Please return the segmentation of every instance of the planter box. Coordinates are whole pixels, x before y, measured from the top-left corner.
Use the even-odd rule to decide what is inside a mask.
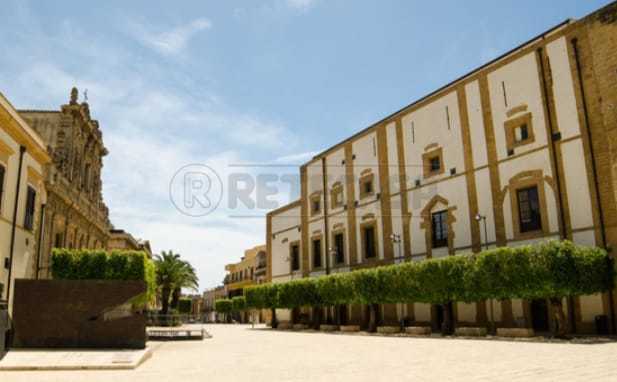
[[[292,329],[292,324],[288,322],[279,322],[277,328],[275,329],[283,330],[287,330]]]
[[[413,335],[431,335],[432,331],[430,326],[413,326],[409,327],[405,327],[405,333]]]
[[[295,330],[305,330],[309,329],[309,325],[303,324],[295,324],[291,327]]]
[[[381,334],[390,334],[399,333],[401,332],[401,328],[398,326],[380,326],[378,327],[377,328],[377,332]]]
[[[497,328],[497,336],[506,337],[533,337],[535,334],[533,329],[531,328]]]
[[[13,347],[47,348],[145,348],[146,336],[146,316],[139,310],[135,311],[128,301],[146,292],[146,283],[141,281],[103,280],[35,280],[17,279],[15,283],[13,313]]]
[[[335,325],[320,325],[320,331],[329,332],[333,331],[337,331],[339,330],[339,326]]]
[[[482,327],[457,327],[455,330],[455,334],[460,336],[464,336],[483,337],[487,335],[487,331],[486,328]]]
[[[343,332],[359,332],[360,330],[360,326],[358,325],[341,325],[340,327],[340,331]]]

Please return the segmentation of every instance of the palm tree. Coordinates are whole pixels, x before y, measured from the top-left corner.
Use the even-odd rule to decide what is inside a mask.
[[[194,267],[189,263],[185,261],[182,261],[181,270],[175,286],[172,292],[171,307],[177,310],[178,306],[182,288],[192,289],[194,291],[198,291],[198,278],[195,271]]]
[[[197,291],[198,283],[198,279],[195,273],[195,269],[187,262],[180,259],[180,254],[175,254],[171,250],[166,252],[162,251],[160,255],[155,255],[157,282],[160,289],[160,294],[162,306],[162,314],[167,314],[169,310],[170,296],[174,293],[174,298],[172,302],[172,307],[176,305],[182,288],[189,288]]]

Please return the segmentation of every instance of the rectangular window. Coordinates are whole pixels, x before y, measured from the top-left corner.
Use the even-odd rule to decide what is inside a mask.
[[[342,207],[344,202],[343,199],[343,189],[342,185],[338,184],[334,186],[333,187],[331,191],[332,207],[333,208],[337,208]]]
[[[315,194],[310,197],[310,201],[311,215],[315,215],[320,213],[321,207],[321,197],[319,194]]]
[[[4,193],[4,187],[5,171],[5,167],[1,165],[0,166],[0,213],[2,209],[2,204]]]
[[[63,234],[61,233],[57,233],[55,236],[55,241],[54,248],[62,248],[63,246]]]
[[[527,188],[518,190],[517,193],[519,213],[519,224],[521,233],[539,230],[542,228],[540,209],[537,186]]]
[[[523,142],[529,138],[529,135],[528,128],[527,124],[522,124],[522,125],[516,128],[515,131],[515,141],[518,142]]]
[[[321,239],[314,239],[312,243],[313,245],[313,268],[321,268],[322,264],[321,242]]]
[[[336,254],[335,260],[336,264],[341,264],[345,262],[344,241],[344,237],[343,233],[338,233],[334,235],[334,242]]]
[[[364,191],[365,194],[369,194],[373,192],[373,186],[372,181],[367,181],[363,183]]]
[[[26,203],[26,207],[24,223],[24,228],[27,230],[32,231],[34,222],[34,216],[35,212],[36,192],[32,187],[28,186],[27,192]]]
[[[375,258],[376,256],[376,249],[375,242],[376,244],[375,235],[375,229],[372,225],[367,227],[363,228],[364,244],[364,251],[366,259]]]
[[[299,248],[299,244],[295,244],[291,246],[291,251],[290,255],[291,261],[291,271],[297,271],[300,269]]]
[[[447,215],[447,211],[440,211],[432,214],[432,244],[433,248],[436,248],[448,246],[448,236]]]
[[[441,167],[440,158],[441,157],[437,156],[430,159],[430,171],[433,172],[439,172]]]
[[[374,176],[373,174],[369,174],[361,177],[359,181],[360,193],[360,198],[362,199],[366,197],[370,196],[374,194],[374,186],[373,182]]]

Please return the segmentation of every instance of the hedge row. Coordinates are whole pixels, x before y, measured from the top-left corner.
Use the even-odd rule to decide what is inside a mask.
[[[605,250],[597,248],[578,246],[568,241],[551,241],[531,246],[504,247],[486,251],[476,254],[455,256],[418,262],[411,262],[313,278],[307,278],[276,284],[265,284],[245,289],[247,308],[262,309],[330,306],[342,304],[420,303],[443,304],[454,301],[473,302],[489,299],[515,299],[558,298],[602,292],[613,288],[615,274],[613,266]]]
[[[237,296],[230,299],[225,298],[223,299],[217,299],[215,302],[215,311],[225,314],[233,312],[239,312],[245,310],[246,306],[246,301],[244,296]]]
[[[146,282],[147,290],[146,295],[141,302],[146,303],[152,301],[156,293],[156,274],[155,265],[143,251],[112,251],[108,252],[104,250],[87,250],[53,249],[51,261],[51,271],[53,279],[82,280],[138,280]]]

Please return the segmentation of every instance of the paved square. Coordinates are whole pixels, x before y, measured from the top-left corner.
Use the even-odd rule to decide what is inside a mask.
[[[519,342],[461,339],[380,337],[376,336],[273,331],[262,327],[254,330],[244,325],[206,325],[213,338],[195,342],[150,342],[153,352],[152,357],[135,370],[109,371],[1,372],[1,381],[180,381],[278,381],[282,380],[305,381],[325,380],[396,381],[404,380],[423,381],[529,381],[617,381],[617,343],[585,344]]]

